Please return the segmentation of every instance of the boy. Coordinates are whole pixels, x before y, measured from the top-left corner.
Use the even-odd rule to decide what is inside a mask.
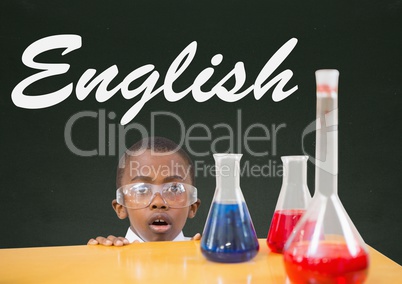
[[[191,160],[184,150],[180,149],[177,144],[165,138],[155,137],[140,140],[126,151],[120,160],[116,178],[117,198],[112,201],[112,205],[119,219],[129,218],[130,225],[125,238],[112,236],[106,238],[100,237],[88,241],[88,245],[111,245],[120,246],[134,242],[155,241],[178,241],[191,239],[183,236],[182,230],[187,219],[195,216],[200,203],[194,183],[194,168]],[[200,234],[196,234],[192,239],[200,239]]]

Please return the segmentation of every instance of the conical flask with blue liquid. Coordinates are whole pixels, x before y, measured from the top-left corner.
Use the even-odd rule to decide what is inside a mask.
[[[214,154],[216,169],[216,187],[215,192],[205,226],[201,242],[201,250],[203,254],[208,260],[225,263],[234,263],[247,261],[253,258],[258,253],[259,245],[255,230],[242,192],[240,186],[240,164],[241,154]]]

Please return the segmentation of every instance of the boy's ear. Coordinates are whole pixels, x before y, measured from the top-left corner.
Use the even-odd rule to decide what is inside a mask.
[[[188,213],[188,218],[190,218],[190,219],[194,217],[195,217],[197,211],[201,203],[200,199],[197,199],[197,201],[191,205],[190,204],[190,209]]]
[[[112,206],[116,213],[118,217],[118,218],[123,219],[127,218],[128,215],[125,207],[119,204],[115,198],[112,202]]]

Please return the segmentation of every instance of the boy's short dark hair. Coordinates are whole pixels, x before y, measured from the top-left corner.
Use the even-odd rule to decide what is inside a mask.
[[[117,169],[116,180],[116,187],[118,188],[122,186],[121,180],[124,174],[126,164],[135,153],[141,150],[152,150],[156,153],[165,153],[170,152],[179,154],[187,164],[189,167],[189,171],[192,185],[195,185],[195,175],[193,163],[191,159],[188,154],[173,141],[163,137],[148,137],[142,139],[134,144],[126,150],[124,154],[120,160],[119,165]]]

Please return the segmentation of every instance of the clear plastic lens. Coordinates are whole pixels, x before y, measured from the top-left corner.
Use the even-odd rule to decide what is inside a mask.
[[[135,194],[140,195],[146,195],[150,193],[152,193],[152,188],[144,184],[140,184],[139,186],[135,186],[135,184],[132,188],[131,186],[131,189]]]
[[[184,185],[180,183],[169,183],[171,184],[167,184],[166,187],[163,188],[163,192],[167,192],[175,194],[184,194],[186,191]]]
[[[140,183],[129,184],[117,189],[116,195],[118,203],[128,208],[137,209],[145,208],[150,205],[156,193],[159,193],[166,205],[172,208],[181,208],[189,206],[197,201],[197,190],[194,186],[187,184],[174,182],[176,183],[167,183],[159,185]]]

